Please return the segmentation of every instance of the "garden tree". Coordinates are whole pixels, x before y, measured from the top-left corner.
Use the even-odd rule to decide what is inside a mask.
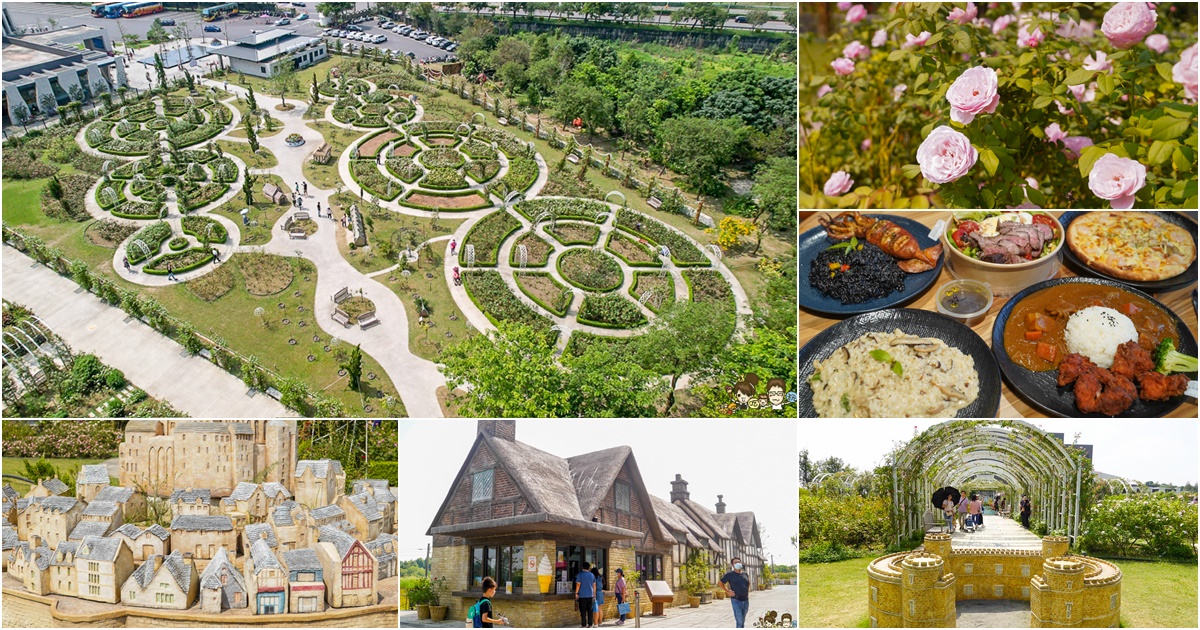
[[[320,97],[317,78],[315,71],[312,76],[311,97],[312,104],[316,104],[320,103]]]
[[[783,21],[795,29],[798,24],[798,13],[797,6],[793,4],[785,6],[783,13]]]
[[[47,117],[52,116],[57,110],[57,102],[55,98],[52,94],[42,94],[38,99],[39,107],[43,115]]]
[[[156,74],[158,81],[158,88],[165,90],[166,88],[166,73],[164,64],[161,56],[157,51],[154,55],[154,65]]]
[[[531,48],[527,43],[519,39],[511,37],[504,37],[490,54],[490,67],[499,68],[509,63],[516,63],[524,68],[530,64]]]
[[[519,91],[525,88],[528,81],[526,75],[524,66],[517,62],[509,62],[500,67],[496,77],[504,83],[505,90],[510,96]],[[540,100],[540,96],[530,97],[530,101]]]
[[[611,124],[612,116],[611,104],[598,89],[575,82],[559,86],[556,97],[556,113],[559,118],[568,123],[576,118],[580,118],[588,135],[593,136],[597,127],[607,127]]]
[[[440,15],[431,2],[419,2],[411,10],[412,19],[416,22],[419,27],[428,30],[437,30],[436,25]]]
[[[659,127],[656,147],[660,164],[668,168],[685,175],[685,182],[690,189],[701,193],[712,194],[720,193],[724,186],[719,180],[722,168],[728,165],[747,135],[747,129],[734,119],[720,121],[696,117],[670,118]]]
[[[245,126],[247,141],[253,154],[257,153],[260,147],[252,117],[247,117]]]
[[[797,90],[795,77],[771,76],[758,71],[744,71],[740,70],[720,73],[712,84],[721,88],[705,97],[696,115],[720,120],[734,118],[763,132],[767,132],[779,127],[794,129],[797,109]]]
[[[757,168],[752,190],[757,208],[766,215],[766,224],[771,230],[782,231],[794,230],[796,226],[797,190],[797,160],[793,157],[779,157],[770,159]],[[755,215],[754,220],[758,221],[759,217]]]
[[[747,21],[758,30],[758,27],[766,23],[770,20],[770,15],[768,11],[761,9],[753,9],[746,14]]]
[[[251,173],[249,169],[246,169],[243,186],[243,191],[245,202],[248,207],[254,205],[253,192],[254,186],[258,180],[258,176]]]
[[[31,119],[30,108],[23,102],[19,102],[13,108],[13,114],[16,122],[22,125],[24,131],[28,131],[26,125]]]
[[[723,250],[727,252],[737,249],[742,245],[740,237],[749,236],[760,231],[759,226],[753,221],[732,217],[726,217],[721,219],[716,228],[707,231],[716,233],[717,238],[716,243]]]
[[[62,201],[63,197],[63,188],[60,181],[56,175],[51,177],[47,183],[46,190],[49,195],[56,200]]]
[[[474,11],[477,15],[484,9],[488,8],[490,4],[489,2],[466,2],[466,6],[469,10]]]
[[[23,462],[23,471],[22,476],[32,481],[36,484],[44,480],[56,478],[59,474],[51,462],[44,458],[40,458],[36,460],[27,460]]]
[[[248,109],[251,113],[258,111],[257,102],[254,93],[253,85],[248,85],[247,88],[248,91],[246,96]]]
[[[653,138],[656,129],[661,120],[659,112],[653,108],[651,100],[642,94],[637,94],[620,106],[616,115],[616,124],[621,132],[637,142],[645,142]]]
[[[158,18],[155,18],[152,22],[146,34],[147,41],[154,43],[158,43],[167,40],[168,36],[167,32]]]
[[[82,103],[86,97],[85,92],[81,85],[77,84],[71,84],[67,90],[68,94],[72,101]]]
[[[798,459],[799,465],[799,482],[801,487],[807,486],[815,477],[817,473],[810,459],[809,453],[807,448],[800,450]]]
[[[729,17],[728,10],[714,4],[695,2],[684,4],[684,7],[672,13],[671,18],[672,22],[683,22],[692,21],[692,28],[699,26],[706,28],[715,29],[723,25]]]
[[[735,316],[725,305],[708,302],[687,302],[673,307],[654,321],[649,330],[634,342],[638,365],[668,377],[669,388],[663,415],[669,414],[676,401],[675,390],[679,380],[683,375],[702,370],[728,344],[735,327]]]
[[[354,346],[345,363],[340,364],[339,367],[346,370],[349,381],[349,388],[354,391],[360,391],[361,386],[362,362],[361,344]]]
[[[351,2],[321,2],[316,5],[317,11],[330,19],[331,23],[336,24],[341,24],[345,13],[353,11],[355,7],[355,3]]]
[[[271,78],[271,84],[281,97],[282,106],[286,108],[286,94],[296,88],[297,75],[294,64],[285,62],[276,65],[274,73]]]
[[[608,2],[584,2],[580,4],[579,11],[583,13],[585,23],[592,17],[602,17],[611,12],[614,3]]]

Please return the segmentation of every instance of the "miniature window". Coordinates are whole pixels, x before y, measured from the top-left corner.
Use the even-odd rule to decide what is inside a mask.
[[[474,473],[472,477],[472,501],[485,501],[493,499],[493,470],[489,469],[484,471]]]
[[[621,512],[630,512],[630,488],[628,484],[621,482],[617,482],[614,487],[616,509]]]

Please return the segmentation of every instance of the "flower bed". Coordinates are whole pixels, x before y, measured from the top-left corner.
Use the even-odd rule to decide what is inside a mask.
[[[470,161],[464,168],[464,174],[470,177],[478,183],[485,183],[489,181],[498,174],[501,168],[500,162],[496,160],[489,160],[485,161]]]
[[[535,219],[544,212],[548,212],[551,218],[564,219],[578,219],[590,221],[595,221],[600,214],[610,212],[610,207],[603,202],[580,198],[535,198],[517,204],[513,207],[521,214],[531,221]]]
[[[444,148],[434,148],[422,152],[419,157],[420,162],[425,166],[429,168],[457,168],[462,166],[465,162],[465,158],[454,149]]]
[[[628,265],[638,267],[661,267],[662,263],[656,254],[651,248],[620,232],[615,230],[609,234],[604,248],[617,256]]]
[[[397,202],[407,207],[426,210],[455,211],[466,211],[486,208],[492,205],[489,199],[478,191],[470,190],[457,192],[451,191],[445,192],[414,190]]]
[[[527,267],[544,267],[548,262],[549,257],[554,248],[551,244],[533,232],[526,232],[514,243],[510,257],[510,265],[515,268],[519,267],[519,261],[518,246],[525,245],[527,250]]]
[[[689,239],[663,224],[640,213],[622,208],[617,211],[616,226],[657,245],[665,245],[669,248],[673,262],[678,266],[708,266],[712,263]]]
[[[225,243],[228,237],[227,229],[219,222],[211,217],[203,216],[184,216],[181,220],[181,228],[184,233],[202,240],[207,237],[209,243],[220,244]]]
[[[669,308],[675,302],[674,281],[672,274],[662,274],[658,272],[642,271],[635,271],[633,284],[629,291],[631,296],[639,300],[644,293],[652,291],[654,296],[645,302],[645,306],[655,313],[660,314]]]
[[[351,107],[336,107],[335,105],[331,112],[334,119],[338,122],[344,124],[354,124],[358,118],[358,113],[356,109]]]
[[[386,159],[385,165],[390,174],[403,181],[411,184],[421,177],[424,172],[419,165],[417,165],[411,157],[397,157]]]
[[[165,201],[165,187],[156,181],[155,180],[134,180],[130,185],[130,192],[135,196],[147,201],[154,202],[158,202]]]
[[[432,133],[454,133],[461,123],[454,121],[434,121],[430,120],[414,124],[410,128],[412,133],[418,135],[422,135],[427,132]]]
[[[435,168],[430,168],[420,183],[421,188],[426,188],[440,190],[453,190],[468,188],[468,183],[458,171],[458,169],[437,167]]]
[[[178,253],[166,254],[155,259],[142,268],[145,273],[155,275],[168,275],[167,266],[171,265],[173,273],[180,274],[198,268],[212,261],[214,256],[209,249],[192,248]]]
[[[495,189],[501,189],[504,184],[509,192],[516,191],[524,192],[536,181],[539,171],[536,161],[526,157],[510,158],[508,171],[502,179],[489,185],[489,192],[499,194]]]
[[[463,240],[462,247],[461,261],[465,266],[466,260],[466,248],[468,244],[473,245],[475,250],[475,266],[496,266],[498,252],[503,242],[514,232],[521,227],[521,223],[505,211],[501,210],[490,214],[478,221],[468,232]]]
[[[95,148],[104,153],[121,156],[140,156],[148,154],[151,146],[154,142],[132,142],[121,139],[113,139]]]
[[[558,282],[547,272],[516,272],[513,277],[521,291],[532,300],[543,308],[559,317],[565,317],[574,298],[573,292]]]
[[[467,270],[462,275],[463,282],[469,296],[491,322],[495,323],[502,321],[523,323],[539,330],[549,330],[551,323],[549,319],[539,314],[514,295],[497,271],[483,270]]]
[[[351,174],[355,182],[368,192],[382,199],[389,200],[395,199],[403,189],[380,172],[374,160],[354,160],[350,162]]]
[[[288,146],[295,147],[301,146],[305,143],[305,139],[300,135],[295,133],[291,133],[285,138],[285,142]]]
[[[696,302],[707,302],[724,303],[733,308],[732,292],[730,285],[720,273],[714,270],[696,269],[686,269],[681,271],[688,286],[690,300]]]
[[[168,244],[169,249],[176,252],[185,249],[188,245],[188,240],[182,236],[176,236],[169,241]]]
[[[196,162],[204,164],[218,157],[215,153],[207,150],[199,149],[186,149],[178,151],[178,154],[182,160],[189,162]]]
[[[213,171],[213,180],[217,182],[229,183],[236,182],[239,176],[240,170],[235,162],[231,159],[227,157],[221,157],[209,164],[209,168]]]
[[[163,208],[163,203],[150,203],[130,201],[116,207],[109,212],[115,217],[136,220],[146,220],[158,218]]]
[[[164,221],[159,221],[143,228],[131,238],[126,247],[126,254],[131,264],[137,264],[149,257],[153,256],[160,250],[162,243],[171,238],[172,234],[171,227]],[[137,241],[141,241],[147,246],[149,253],[144,253],[140,247],[134,244]]]
[[[193,192],[191,197],[189,197],[187,203],[180,202],[180,209],[185,212],[193,210],[204,206],[218,199],[228,191],[230,187],[226,184],[220,183],[206,183]]]
[[[492,127],[482,127],[475,130],[474,135],[496,143],[499,148],[511,159],[513,159],[518,156],[527,156],[529,150],[527,144],[522,141],[513,134],[505,130]]]
[[[379,151],[387,144],[402,137],[399,133],[389,130],[378,132],[370,135],[358,145],[358,153],[360,158],[371,158],[376,157]]]
[[[94,149],[110,141],[111,139],[111,130],[115,127],[114,123],[102,121],[95,122],[88,126],[87,131],[85,131],[84,136],[88,146]]]
[[[119,180],[115,180],[106,184],[102,184],[96,188],[95,195],[96,202],[102,209],[109,210],[119,206],[126,201],[124,194],[124,183]],[[112,189],[115,199],[112,203],[106,202],[106,195],[100,194],[104,191],[104,190]]]
[[[560,224],[552,224],[545,227],[546,232],[564,245],[593,245],[599,240],[600,228],[594,225],[567,223]]]
[[[578,323],[606,328],[621,329],[636,328],[646,323],[645,316],[636,304],[618,294],[608,294],[604,295],[586,295],[582,303],[577,316]]]
[[[557,267],[561,276],[573,285],[585,290],[603,292],[611,291],[621,286],[623,280],[622,269],[614,259],[600,251],[578,248],[569,250],[558,258]]]
[[[464,142],[458,149],[474,160],[496,160],[498,155],[496,150],[491,147],[489,144],[473,138]]]
[[[215,123],[206,123],[190,131],[173,137],[176,146],[180,148],[191,146],[206,141],[219,135],[224,129],[224,125]]]

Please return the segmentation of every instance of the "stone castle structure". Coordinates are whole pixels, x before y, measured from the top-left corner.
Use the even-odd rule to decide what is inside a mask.
[[[120,446],[120,485],[135,488],[149,496],[169,497],[176,488],[208,489],[213,497],[228,497],[240,482],[254,479],[261,474],[264,482],[279,482],[291,491],[297,462],[297,426],[295,420],[254,420],[239,422],[189,420],[130,420],[125,428],[125,439]]]
[[[882,556],[868,566],[868,602],[871,627],[956,627],[956,601],[978,599],[1029,601],[1031,610],[1030,627],[1117,627],[1120,621],[1121,571],[1116,565],[1096,558],[1069,555],[1069,538],[1057,536],[1044,536],[1041,551],[1010,549],[952,549],[949,534],[927,533],[923,549]]]

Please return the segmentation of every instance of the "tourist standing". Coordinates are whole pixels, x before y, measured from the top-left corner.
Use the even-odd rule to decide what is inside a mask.
[[[961,496],[957,506],[958,527],[965,531],[966,527],[969,501],[968,497],[964,492]]]
[[[603,585],[602,570],[599,566],[594,566],[591,571],[596,579],[596,597],[593,604],[594,626],[598,627],[602,625],[603,619],[603,614],[604,594]]]
[[[575,581],[575,596],[581,619],[581,627],[588,628],[593,627],[593,600],[595,596],[596,584],[595,576],[590,571],[590,564],[584,561],[582,568]]]
[[[951,535],[955,530],[955,522],[954,518],[955,510],[955,505],[951,497],[948,495],[943,501],[942,506],[945,522],[945,527]]]
[[[976,527],[982,525],[982,503],[979,499],[977,494],[972,494],[970,498],[970,502],[968,507],[970,523]]]
[[[726,594],[731,600],[736,628],[744,628],[745,621],[749,607],[749,589],[750,583],[748,577],[743,573],[744,565],[739,557],[731,558],[732,570],[720,577],[720,583]]]
[[[303,192],[304,195],[307,196],[307,183],[305,180],[302,184]]]
[[[452,239],[450,246],[450,252],[451,256],[454,256],[457,245],[456,239]]]
[[[1020,517],[1022,525],[1025,529],[1029,529],[1030,525],[1029,521],[1031,513],[1031,503],[1027,495],[1023,494],[1019,505],[1020,513]]]
[[[321,202],[317,200],[316,205],[316,209],[318,217],[319,218],[322,216],[321,211]]]
[[[123,266],[126,271],[130,271],[131,266],[129,260],[127,256],[123,257]]]
[[[481,585],[483,590],[482,596],[477,600],[477,604],[475,620],[472,627],[492,628],[494,624],[505,625],[505,621],[501,618],[497,618],[492,616],[493,610],[491,604],[490,598],[494,596],[498,585],[494,579],[489,576],[483,578]]]
[[[624,575],[623,567],[616,570],[617,579],[614,588],[614,593],[617,600],[619,617],[616,625],[624,625],[626,618],[626,613],[621,612],[625,605],[626,594],[627,590],[627,584]]]

